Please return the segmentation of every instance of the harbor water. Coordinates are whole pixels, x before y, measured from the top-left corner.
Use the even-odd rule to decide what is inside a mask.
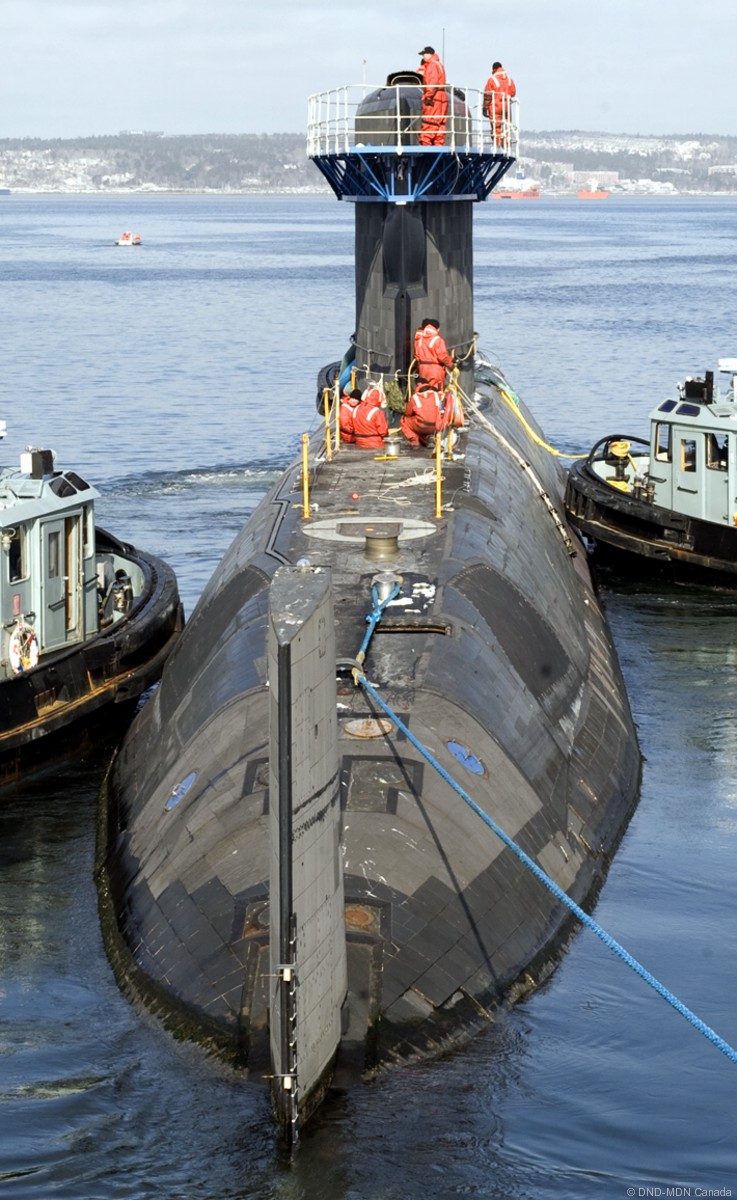
[[[590,1197],[737,1195],[737,1067],[587,931],[578,932],[549,982],[460,1051],[437,1062],[404,1068],[332,1099],[291,1157],[278,1148],[264,1082],[231,1074],[190,1045],[178,1043],[120,994],[103,950],[93,875],[97,794],[108,751],[103,745],[94,754],[6,789],[0,797],[0,1199],[75,1200],[390,1200],[466,1196],[513,1200],[586,1200]],[[188,614],[227,545],[315,421],[315,379],[320,366],[343,355],[354,327],[353,209],[326,196],[11,196],[0,198],[2,411],[9,433],[0,453],[11,464],[26,445],[46,446],[101,490],[99,524],[173,563]],[[475,323],[480,345],[502,368],[559,450],[579,454],[604,434],[645,436],[648,411],[683,379],[737,353],[737,198],[613,199],[593,206],[571,197],[522,203],[493,201],[475,210]],[[644,756],[641,798],[596,905],[595,918],[709,1026],[737,1047],[737,596],[602,578],[601,589],[622,664]],[[141,247],[115,247],[123,228],[141,232]]]

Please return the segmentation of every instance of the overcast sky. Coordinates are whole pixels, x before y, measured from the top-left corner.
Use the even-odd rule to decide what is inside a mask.
[[[450,82],[481,88],[495,59],[501,60],[517,83],[522,130],[595,130],[630,133],[737,133],[737,1],[731,0],[453,0],[448,4],[423,5],[402,0],[0,0],[0,136],[68,137],[145,129],[172,133],[303,131],[306,121],[306,96],[349,82],[383,82],[389,70],[416,67],[419,48],[429,42],[443,54]]]

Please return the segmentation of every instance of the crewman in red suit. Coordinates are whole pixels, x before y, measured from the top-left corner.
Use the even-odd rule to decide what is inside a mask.
[[[509,143],[509,129],[511,122],[511,100],[516,94],[516,87],[514,82],[505,70],[500,62],[496,61],[492,66],[492,72],[486,83],[484,91],[483,113],[490,118],[492,139],[496,144],[504,146]]]
[[[400,419],[401,431],[411,446],[427,447],[435,433],[443,429],[446,423],[446,415],[443,408],[444,394],[441,389],[425,382],[420,383],[408,402],[405,410]]]
[[[369,386],[353,413],[353,440],[355,445],[360,448],[372,449],[383,448],[384,438],[388,432],[388,424],[383,406],[384,397],[380,389],[374,386]]]
[[[361,393],[359,389],[354,389],[349,392],[345,389],[340,399],[339,416],[340,436],[342,442],[354,443],[354,417],[356,409],[361,400]]]
[[[433,318],[425,318],[414,336],[414,355],[418,374],[421,380],[429,382],[442,391],[444,389],[446,368],[451,369],[455,364],[439,331],[439,321]]]
[[[446,73],[439,57],[431,46],[427,46],[419,53],[422,60],[416,72],[422,77],[423,86],[422,99],[422,124],[419,136],[419,145],[444,145],[448,107],[448,94],[446,88]]]

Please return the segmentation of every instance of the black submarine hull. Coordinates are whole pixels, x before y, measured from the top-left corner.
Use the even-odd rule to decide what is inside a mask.
[[[269,699],[265,651],[270,582],[279,565],[306,560],[332,570],[335,613],[342,868],[344,872],[348,986],[337,1066],[340,1082],[447,1048],[489,1020],[496,1005],[524,994],[546,977],[572,927],[570,915],[438,776],[349,677],[371,605],[371,582],[379,569],[402,576],[402,594],[376,629],[366,664],[367,675],[413,734],[547,873],[579,904],[597,892],[636,800],[641,761],[617,658],[580,544],[565,524],[562,472],[503,399],[504,377],[480,364],[476,373],[476,405],[460,443],[463,453],[443,465],[443,513],[436,518],[432,459],[403,445],[392,458],[343,446],[330,462],[313,447],[312,507],[305,520],[298,462],[281,478],[234,541],[203,594],[164,671],[161,686],[136,719],[109,776],[103,803],[98,872],[105,939],[119,980],[175,1028],[258,1073],[268,1074],[269,876]],[[390,521],[400,526],[396,549],[377,563],[365,534]]]
[[[429,365],[415,362],[415,331],[427,321],[439,325],[452,356],[448,385],[465,408],[465,425],[442,457],[395,439],[371,451],[313,436],[305,456],[283,475],[236,538],[209,582],[165,670],[160,688],[138,716],[109,774],[103,805],[98,874],[105,939],[120,980],[173,1025],[271,1081],[277,1118],[292,1143],[333,1080],[343,1085],[390,1065],[441,1051],[491,1019],[494,1008],[543,980],[571,930],[570,913],[447,782],[457,778],[479,808],[579,904],[597,891],[636,800],[640,760],[624,685],[581,544],[565,524],[562,472],[497,368],[477,353],[473,314],[472,203],[485,198],[511,164],[515,136],[492,143],[480,93],[447,125],[442,146],[415,145],[405,125],[404,93],[390,85],[361,100],[350,121],[352,89],[313,97],[308,150],[339,198],[355,201],[356,320],[350,356],[350,387],[382,389],[394,409]]]

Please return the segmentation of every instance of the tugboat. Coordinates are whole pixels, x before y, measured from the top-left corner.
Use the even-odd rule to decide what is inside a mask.
[[[355,202],[357,319],[350,350],[322,374],[320,408],[325,420],[242,529],[212,577],[164,671],[161,686],[135,719],[103,789],[97,876],[105,944],[121,985],[163,1017],[167,1024],[270,1080],[278,1124],[291,1144],[332,1085],[345,1087],[387,1067],[440,1053],[492,1020],[494,1007],[522,996],[547,976],[573,929],[569,912],[448,782],[462,780],[480,806],[573,898],[583,902],[597,893],[636,800],[641,761],[622,677],[581,544],[564,521],[562,471],[497,367],[474,348],[472,273],[472,203],[486,199],[517,156],[516,115],[493,142],[480,91],[453,88],[453,109],[434,121],[435,144],[424,144],[420,77],[405,72],[379,87],[346,87],[311,98],[308,152],[339,198]],[[413,337],[426,322],[437,324],[456,358],[449,389],[465,411],[465,424],[422,450],[395,433],[373,450],[343,441],[337,416],[343,385],[400,407],[417,380]]]
[[[665,400],[650,413],[650,440],[614,434],[598,441],[585,459],[570,468],[564,501],[570,521],[591,541],[595,557],[619,569],[663,576],[674,582],[701,584],[725,588],[737,588],[737,358],[719,359],[718,371],[730,376],[730,386],[723,395],[715,387],[713,370],[679,384],[676,397]]]
[[[100,720],[129,719],[140,695],[156,681],[184,623],[175,575],[167,564],[126,544],[94,525],[94,504],[100,493],[72,470],[57,471],[52,450],[30,449],[21,455],[19,469],[4,468],[0,477],[0,784],[80,746]]]

